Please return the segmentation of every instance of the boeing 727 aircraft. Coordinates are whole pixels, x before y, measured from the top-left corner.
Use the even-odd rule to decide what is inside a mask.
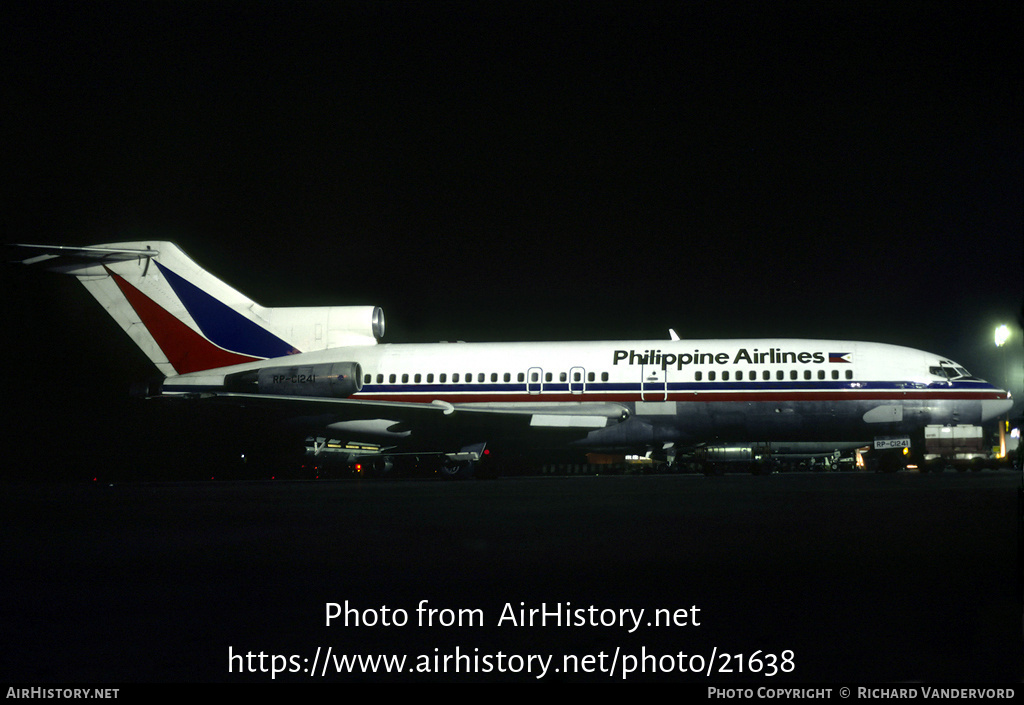
[[[1008,394],[940,355],[888,344],[836,340],[766,339],[668,340],[563,342],[383,344],[384,313],[375,306],[264,308],[201,268],[172,242],[140,241],[77,247],[18,245],[33,254],[22,263],[75,276],[139,346],[164,377],[149,395],[187,398],[269,409],[316,438],[313,452],[340,447],[348,457],[387,463],[404,453],[435,456],[446,473],[467,473],[488,448],[520,445],[612,453],[644,453],[671,463],[681,450],[702,444],[752,440],[873,444],[901,449],[919,444],[925,425],[979,424],[1007,412],[1012,404]]]

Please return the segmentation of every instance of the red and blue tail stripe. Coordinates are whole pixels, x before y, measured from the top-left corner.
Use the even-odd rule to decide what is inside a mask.
[[[295,352],[293,347],[158,263],[161,272],[202,332],[198,333],[115,272],[105,268],[177,373],[183,374],[259,360]]]
[[[175,273],[157,261],[156,264],[179,299],[207,339],[221,348],[259,359],[273,358],[300,352],[295,347]]]

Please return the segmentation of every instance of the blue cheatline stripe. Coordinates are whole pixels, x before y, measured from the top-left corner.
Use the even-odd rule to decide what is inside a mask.
[[[202,332],[211,342],[227,350],[255,357],[272,358],[299,352],[290,344],[284,341],[157,262],[159,268]]]
[[[810,387],[807,382],[791,381],[743,382],[709,382],[667,383],[668,392],[754,392],[767,391],[820,392],[842,390],[863,391],[894,390],[898,391],[931,390],[937,391],[962,390],[992,390],[995,386],[982,382],[949,384],[945,383],[921,384],[882,381],[868,382],[822,380]],[[397,383],[364,383],[361,393],[477,393],[528,392],[526,383]],[[617,383],[601,382],[587,382],[584,388],[582,383],[575,383],[573,388],[591,393],[602,392],[640,392],[642,388],[649,393],[664,390],[665,384],[650,382],[645,384],[624,382]],[[565,382],[544,382],[543,392],[570,392],[570,385]],[[533,389],[541,390],[540,383],[533,383]]]

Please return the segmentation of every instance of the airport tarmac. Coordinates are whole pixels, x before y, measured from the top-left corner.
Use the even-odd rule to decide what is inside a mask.
[[[1019,682],[1024,674],[1018,551],[1018,474],[989,472],[938,475],[849,473],[706,477],[685,475],[513,478],[484,481],[368,481],[4,484],[3,508],[3,681],[21,683],[386,681],[404,683],[471,681],[776,683],[931,682]],[[357,665],[344,670],[343,655],[403,657]]]

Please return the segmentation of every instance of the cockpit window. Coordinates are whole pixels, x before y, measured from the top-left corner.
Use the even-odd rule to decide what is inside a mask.
[[[965,368],[947,363],[941,363],[941,366],[933,366],[929,367],[929,372],[933,375],[944,377],[949,380],[957,380],[966,379],[973,380],[978,378],[971,375]]]

